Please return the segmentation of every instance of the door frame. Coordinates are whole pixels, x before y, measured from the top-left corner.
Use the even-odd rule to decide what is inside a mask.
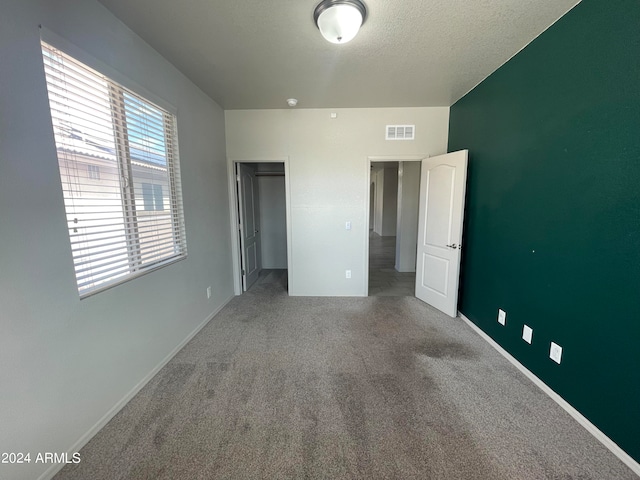
[[[366,214],[365,223],[365,227],[364,264],[364,287],[363,285],[364,296],[369,296],[369,250],[370,214],[370,196],[371,174],[371,169],[372,163],[385,162],[419,162],[430,157],[430,154],[419,154],[417,155],[379,155],[367,156],[366,168],[367,170],[366,178],[367,180],[366,184],[365,207]]]
[[[228,182],[230,217],[231,241],[234,294],[240,296],[243,292],[242,287],[241,264],[241,251],[238,230],[239,221],[237,207],[238,191],[236,177],[236,165],[243,163],[283,163],[285,174],[286,231],[287,241],[287,256],[288,284],[290,289],[294,282],[292,274],[292,263],[293,265],[291,238],[292,238],[291,219],[290,185],[289,176],[289,156],[276,158],[227,158]]]

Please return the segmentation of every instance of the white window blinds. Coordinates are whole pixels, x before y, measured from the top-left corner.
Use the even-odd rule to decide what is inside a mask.
[[[82,297],[187,256],[179,170],[176,123],[175,117],[171,114],[42,41],[42,50],[55,140],[72,252],[78,289]]]

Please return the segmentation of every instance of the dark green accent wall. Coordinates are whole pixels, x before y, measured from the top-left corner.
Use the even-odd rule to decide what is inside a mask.
[[[450,108],[449,150],[470,149],[461,281],[460,310],[629,454],[640,462],[640,0],[585,0]],[[548,358],[551,340],[564,347],[560,366]],[[527,345],[521,338],[523,323],[533,327],[533,345]],[[496,322],[498,307],[508,311],[506,328]]]

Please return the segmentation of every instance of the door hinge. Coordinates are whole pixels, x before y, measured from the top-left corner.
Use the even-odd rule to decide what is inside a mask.
[[[242,273],[243,277],[245,275],[245,271],[243,268]]]

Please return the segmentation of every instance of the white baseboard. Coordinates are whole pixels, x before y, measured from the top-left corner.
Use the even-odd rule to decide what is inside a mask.
[[[581,425],[624,463],[635,473],[640,476],[640,464],[637,462],[613,441],[594,425],[577,410],[517,360],[487,334],[460,312],[458,312],[461,319],[517,368],[537,386],[568,413]]]
[[[69,459],[72,457],[73,453],[77,452],[111,420],[153,377],[206,325],[235,297],[232,295],[227,299],[190,333],[135,386],[121,399],[92,427],[73,444],[67,451]],[[57,463],[51,465],[43,474],[38,477],[38,480],[49,480],[62,469],[66,465]]]

